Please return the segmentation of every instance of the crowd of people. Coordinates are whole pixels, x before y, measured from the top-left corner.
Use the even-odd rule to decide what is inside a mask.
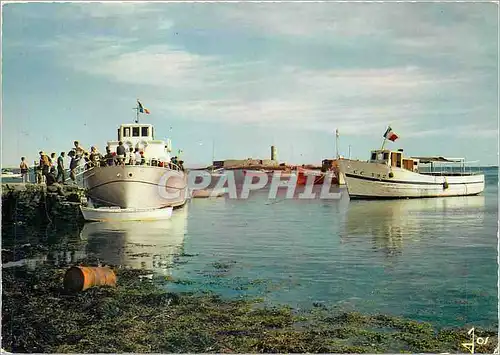
[[[69,177],[71,181],[76,182],[77,169],[83,159],[85,166],[85,170],[93,167],[121,165],[146,165],[147,161],[143,151],[138,148],[131,150],[127,149],[121,141],[113,153],[108,145],[106,148],[106,152],[103,156],[94,145],[91,147],[90,152],[81,147],[78,141],[74,141],[74,147],[69,151],[67,155],[70,159],[69,168]],[[65,168],[66,153],[62,151],[56,159],[56,152],[49,155],[43,151],[39,151],[39,160],[35,162],[34,168],[35,172],[35,183],[46,183],[47,186],[56,184],[66,184],[66,166]],[[24,156],[22,156],[20,166],[21,174],[23,182],[29,182],[29,167]],[[178,157],[172,157],[170,163],[165,164],[175,165],[184,170],[183,165],[183,161],[178,159]],[[152,160],[151,165],[164,167],[165,163],[161,161],[156,161]]]

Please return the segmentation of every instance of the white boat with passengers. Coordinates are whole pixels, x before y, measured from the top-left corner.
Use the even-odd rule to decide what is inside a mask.
[[[187,177],[182,168],[170,160],[171,142],[155,139],[153,124],[139,124],[139,112],[143,112],[142,106],[138,101],[137,118],[133,124],[122,124],[118,129],[117,139],[106,142],[113,154],[121,143],[125,148],[125,157],[117,163],[115,159],[111,159],[111,163],[98,163],[83,172],[84,185],[87,189],[87,195],[93,207],[118,207],[129,213],[134,209],[142,212],[153,209],[160,209],[170,207],[175,208],[183,206],[187,199]],[[135,161],[133,155],[136,148],[143,153],[142,158]],[[103,214],[116,216],[116,211],[111,211],[106,210]],[[89,213],[94,214],[99,211],[89,210]]]
[[[478,172],[466,171],[465,158],[448,158],[436,156],[424,157],[403,157],[403,150],[394,151],[386,149],[372,150],[370,160],[364,161],[342,159],[338,160],[340,171],[344,177],[349,195],[351,199],[388,198],[413,198],[436,197],[477,195],[484,191],[485,183],[484,174]],[[461,164],[458,169],[435,170],[435,163],[452,164]],[[423,168],[423,164],[430,165],[430,169]]]

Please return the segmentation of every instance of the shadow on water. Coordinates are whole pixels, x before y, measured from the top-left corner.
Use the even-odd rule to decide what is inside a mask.
[[[173,266],[176,256],[182,253],[184,238],[187,228],[187,205],[183,208],[175,211],[170,220],[141,222],[99,222],[85,224],[80,234],[81,238],[87,242],[87,253],[103,262],[115,265],[119,265],[136,269],[143,269],[166,275],[170,273],[169,269]]]
[[[371,238],[375,249],[384,250],[388,256],[394,256],[400,254],[404,244],[419,238],[424,234],[429,235],[435,234],[437,229],[447,229],[451,226],[455,228],[461,224],[469,228],[482,225],[484,218],[485,196],[479,196],[419,199],[367,201],[350,201],[348,206],[343,230],[341,232],[341,239],[342,243],[354,242]]]
[[[2,256],[3,268],[26,265],[29,269],[33,269],[42,264],[49,264],[62,267],[83,262],[98,262],[102,264],[139,269],[149,270],[163,274],[169,274],[168,268],[175,262],[176,255],[182,254],[184,236],[187,229],[187,205],[183,208],[175,211],[170,220],[162,221],[138,222],[98,222],[85,224],[81,230],[73,228],[63,229],[56,229],[48,227],[42,230],[33,230],[22,225],[3,226],[3,245]]]

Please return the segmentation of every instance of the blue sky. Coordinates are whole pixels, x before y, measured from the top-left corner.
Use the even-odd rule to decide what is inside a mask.
[[[482,165],[498,165],[498,6],[492,3],[388,3],[36,3],[3,5],[3,69],[2,150],[3,166],[17,165],[21,154],[33,162],[39,150],[53,152],[68,151],[76,138],[86,147],[96,145],[103,151],[107,141],[115,138],[118,124],[133,122],[135,101],[138,97],[152,113],[141,120],[154,123],[157,138],[172,137],[174,149],[182,149],[187,164],[209,164],[214,141],[216,159],[269,157],[271,144],[277,145],[279,160],[296,163],[316,163],[335,154],[335,128],[340,132],[340,152],[346,155],[350,144],[353,158],[368,159],[369,150],[380,147],[388,123],[401,138],[387,147],[402,148],[410,155],[466,156],[470,160],[480,160]]]

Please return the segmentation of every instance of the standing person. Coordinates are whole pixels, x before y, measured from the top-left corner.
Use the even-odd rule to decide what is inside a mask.
[[[74,148],[76,156],[77,160],[78,159],[82,158],[85,152],[85,150],[80,146],[78,141],[74,141]]]
[[[139,150],[139,148],[135,148],[135,160],[137,165],[140,165],[141,164],[142,156]]]
[[[125,160],[125,148],[122,141],[120,141],[118,147],[116,148],[116,152],[119,165],[122,165],[123,167]]]
[[[49,159],[51,166],[50,170],[52,170],[52,168],[57,169],[57,160],[56,153],[52,152]]]
[[[64,166],[65,152],[61,152],[60,155],[57,160],[57,175],[56,179],[58,183],[59,182],[61,178],[61,183],[65,184],[65,170]]]
[[[106,146],[106,153],[105,157],[106,165],[109,166],[113,166],[114,164],[114,157],[109,146]]]
[[[130,150],[129,155],[129,165],[136,165],[136,156],[134,151]]]
[[[90,158],[89,156],[90,162],[91,162],[93,167],[99,167],[100,165],[101,155],[95,146],[92,146],[91,149]]]
[[[40,166],[42,170],[42,175],[45,177],[50,171],[50,165],[49,157],[42,151],[39,152],[40,156]]]
[[[79,160],[76,156],[76,154],[74,150],[73,150],[68,153],[69,158],[70,157],[71,157],[70,166],[70,177],[73,182],[76,182],[76,173],[75,171],[78,166]]]
[[[28,173],[29,168],[25,160],[25,157],[21,157],[20,169],[23,183],[29,182],[29,178]]]
[[[145,165],[146,163],[146,158],[144,154],[144,151],[140,151],[141,158],[140,163],[140,165]]]
[[[88,152],[85,152],[84,155],[85,167],[84,165],[85,170],[87,170],[91,168],[92,167],[92,163],[89,157],[89,156]]]
[[[35,161],[34,163],[35,175],[35,180],[37,184],[41,184],[42,182],[42,169],[40,165],[39,161]]]

